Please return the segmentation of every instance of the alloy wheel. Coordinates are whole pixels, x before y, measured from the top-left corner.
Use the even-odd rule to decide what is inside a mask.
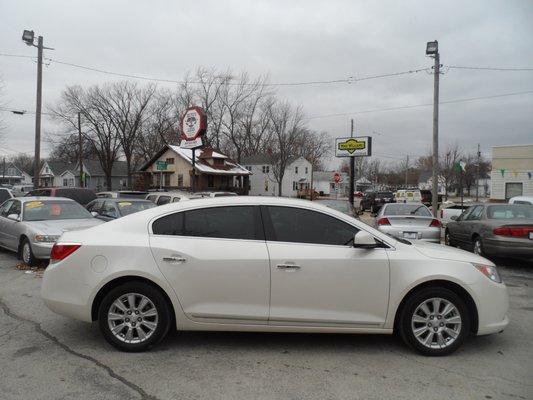
[[[481,242],[479,239],[476,239],[474,243],[474,253],[478,255],[482,255]]]
[[[122,295],[113,302],[109,308],[107,315],[107,320],[110,331],[117,339],[123,342],[132,344],[141,343],[149,339],[156,330],[158,325],[159,317],[157,310],[153,302],[147,297],[138,293],[129,293]]]
[[[31,248],[29,243],[27,242],[26,241],[23,245],[22,252],[22,259],[25,264],[29,265],[31,258]]]
[[[427,348],[432,349],[443,349],[448,347],[453,344],[461,332],[462,322],[461,314],[458,309],[451,301],[441,298],[436,298],[425,299],[415,310],[411,319],[411,327],[413,334],[417,341]]]

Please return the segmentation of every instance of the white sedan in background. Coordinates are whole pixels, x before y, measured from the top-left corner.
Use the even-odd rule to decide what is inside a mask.
[[[502,331],[507,325],[508,295],[495,266],[488,260],[467,252],[434,244],[394,239],[345,214],[309,201],[277,198],[243,196],[205,199],[174,203],[147,210],[83,231],[65,232],[52,250],[51,263],[45,272],[42,287],[42,297],[47,306],[55,312],[88,322],[98,321],[104,337],[114,346],[125,351],[142,351],[160,342],[170,329],[182,330],[363,333],[390,334],[397,332],[409,346],[426,355],[446,355],[457,349],[469,334],[483,335]]]

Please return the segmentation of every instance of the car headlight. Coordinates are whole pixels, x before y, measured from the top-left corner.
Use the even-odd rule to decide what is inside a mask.
[[[36,235],[34,239],[38,242],[53,243],[57,241],[59,239],[60,235]]]
[[[498,283],[502,283],[502,280],[495,266],[486,265],[482,264],[473,264],[474,266],[479,271],[488,278],[493,281]]]

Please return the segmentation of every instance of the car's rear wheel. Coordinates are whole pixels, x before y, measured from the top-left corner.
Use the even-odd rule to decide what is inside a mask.
[[[20,257],[24,264],[25,264],[32,267],[36,265],[38,263],[38,259],[34,256],[29,240],[26,238],[24,238],[21,244],[20,251]]]
[[[165,336],[170,328],[171,320],[170,308],[161,292],[153,286],[138,282],[128,282],[113,289],[104,297],[99,308],[99,320],[100,328],[106,340],[115,347],[124,351],[137,352],[146,350],[160,342]]]
[[[454,292],[446,288],[430,287],[416,292],[408,298],[401,312],[398,329],[403,340],[421,354],[431,356],[441,356],[450,354],[459,348],[470,331],[470,316],[464,300]]]
[[[453,247],[457,246],[451,237],[450,233],[447,229],[444,236],[445,244],[445,245]]]

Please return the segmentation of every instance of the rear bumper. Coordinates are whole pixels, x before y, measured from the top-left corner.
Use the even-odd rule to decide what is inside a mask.
[[[483,240],[483,252],[489,255],[500,256],[528,257],[533,258],[533,240],[526,239],[518,241],[515,239],[508,240],[500,239],[492,239],[488,238],[488,239]]]
[[[381,226],[378,226],[378,230],[382,232],[390,235],[395,237],[410,240],[418,240],[430,242],[435,243],[440,243],[441,237],[441,228],[411,227],[413,228],[407,227]],[[416,233],[416,238],[408,237],[408,233]]]

